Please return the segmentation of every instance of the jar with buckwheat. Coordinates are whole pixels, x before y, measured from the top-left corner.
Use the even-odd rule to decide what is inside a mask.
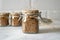
[[[18,12],[14,12],[10,15],[12,15],[12,26],[21,26],[22,22],[21,14]]]
[[[25,33],[38,33],[39,31],[39,22],[38,17],[39,11],[37,10],[23,10],[22,12],[23,16],[22,21],[22,31]]]
[[[0,26],[8,26],[9,24],[9,12],[0,12]]]

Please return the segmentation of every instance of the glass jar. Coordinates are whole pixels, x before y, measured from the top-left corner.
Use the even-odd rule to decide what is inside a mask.
[[[21,21],[22,17],[21,19],[21,14],[17,12],[13,12],[12,17],[12,26],[20,26],[22,23],[22,19]]]
[[[38,33],[39,29],[39,23],[38,25],[39,20],[38,22],[38,17],[39,11],[37,10],[23,10],[22,12],[23,16],[22,23],[22,29],[24,33]]]
[[[0,26],[5,26],[9,25],[9,13],[7,12],[1,12],[0,15]]]

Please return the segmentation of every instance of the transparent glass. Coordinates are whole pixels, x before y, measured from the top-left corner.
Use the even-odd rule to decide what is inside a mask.
[[[0,26],[5,26],[9,25],[9,13],[0,13]]]
[[[12,26],[20,26],[22,22],[20,14],[15,13],[17,14],[12,15]]]
[[[25,14],[23,11],[23,15],[22,24],[22,29],[24,33],[38,33],[39,29],[39,24],[38,24],[39,22],[38,17],[38,13],[33,12],[35,11],[30,12],[32,11],[28,12],[29,13],[25,12]]]

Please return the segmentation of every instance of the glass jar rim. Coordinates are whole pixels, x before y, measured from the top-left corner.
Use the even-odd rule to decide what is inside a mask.
[[[22,10],[22,14],[38,14],[39,12],[39,10]]]

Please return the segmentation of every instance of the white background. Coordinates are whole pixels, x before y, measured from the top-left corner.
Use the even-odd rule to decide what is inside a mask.
[[[59,16],[60,18],[60,0],[31,0],[31,8],[34,9],[40,9],[38,10],[42,11],[42,16],[44,17],[48,16],[46,17],[54,19],[59,19],[60,20]],[[0,0],[0,11],[20,11],[24,9],[30,9],[30,0]],[[47,10],[47,14],[46,12]]]
[[[32,8],[36,9],[45,10],[60,10],[60,0],[31,0]],[[2,10],[11,10],[9,9],[16,10],[24,9],[27,8],[25,9],[29,8],[29,4],[30,0],[0,0],[0,7],[2,7]]]

